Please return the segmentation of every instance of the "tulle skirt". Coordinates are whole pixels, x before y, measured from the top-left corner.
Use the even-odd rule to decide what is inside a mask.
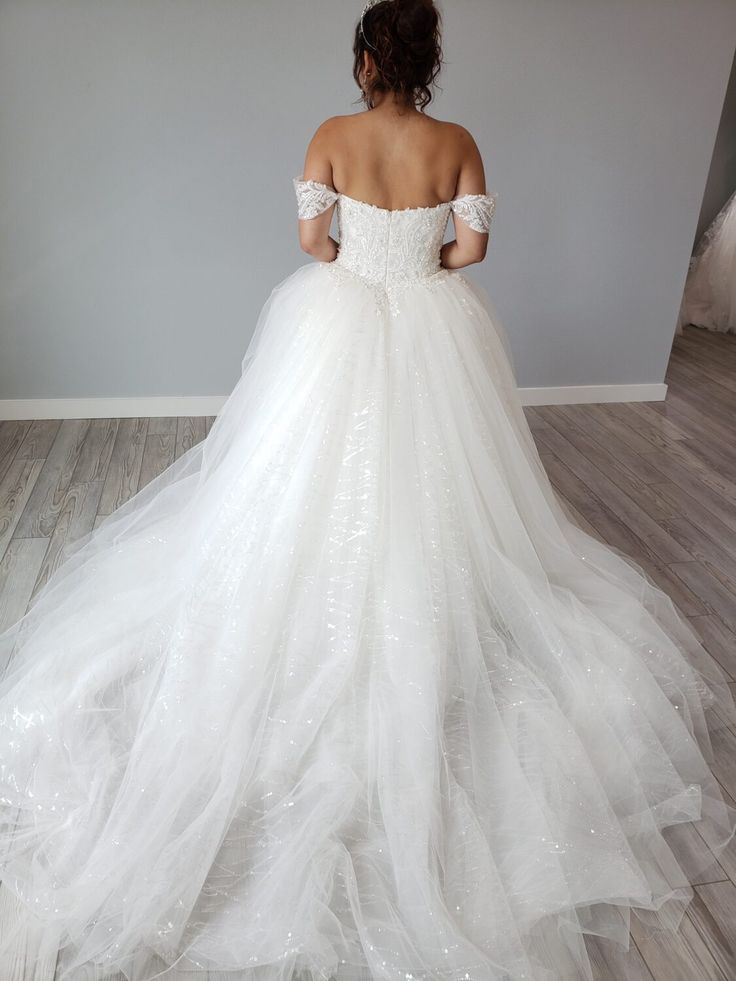
[[[720,332],[736,332],[736,193],[735,191],[703,235],[691,260],[679,316],[678,329],[689,324]]]
[[[671,602],[634,563],[572,524],[551,489],[520,408],[504,333],[488,296],[470,277],[448,270],[391,294],[390,301],[333,262],[299,267],[269,294],[244,359],[242,376],[208,435],[77,544],[19,621],[0,636],[0,652],[10,663],[0,690],[0,879],[18,896],[25,919],[60,935],[59,979],[82,977],[89,963],[143,981],[169,969],[229,971],[246,981],[409,979],[492,981],[592,978],[586,934],[626,943],[632,910],[650,929],[675,928],[689,900],[697,867],[679,863],[670,836],[691,821],[717,853],[733,835],[736,820],[711,770],[711,732],[736,716],[726,679]]]

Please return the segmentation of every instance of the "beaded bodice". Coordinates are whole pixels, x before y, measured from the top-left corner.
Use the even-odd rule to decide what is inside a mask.
[[[387,209],[352,198],[316,181],[306,181],[299,177],[294,179],[299,217],[305,219],[316,217],[333,204],[337,206],[339,249],[334,264],[358,275],[373,284],[387,289],[432,276],[441,270],[440,251],[451,210],[476,231],[487,233],[495,207],[495,194],[466,195],[432,206],[398,209]]]
[[[377,285],[389,287],[430,276],[440,270],[440,251],[450,211],[449,202],[433,208],[416,208],[401,210],[382,209],[342,195],[337,200],[337,216],[340,247],[335,262]]]

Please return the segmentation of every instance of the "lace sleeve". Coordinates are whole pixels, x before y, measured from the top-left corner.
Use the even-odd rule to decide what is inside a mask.
[[[297,199],[298,219],[308,219],[316,217],[332,205],[337,200],[339,193],[327,185],[314,180],[304,180],[302,174],[297,177],[293,178],[293,182]]]
[[[489,194],[467,194],[453,199],[450,203],[452,211],[473,229],[479,232],[488,233],[490,228],[495,209],[497,194],[494,192]]]

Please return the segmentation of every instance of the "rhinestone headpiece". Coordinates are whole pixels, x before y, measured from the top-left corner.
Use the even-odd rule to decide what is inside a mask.
[[[367,46],[376,50],[375,46],[370,43],[366,37],[364,30],[364,25],[363,23],[365,14],[374,6],[379,3],[384,2],[384,0],[368,0],[362,10],[360,17],[359,29],[364,41]]]

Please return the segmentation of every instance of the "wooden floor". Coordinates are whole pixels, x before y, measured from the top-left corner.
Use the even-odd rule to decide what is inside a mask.
[[[691,621],[706,647],[736,682],[736,338],[688,328],[676,341],[668,374],[669,391],[666,402],[533,408],[526,411],[549,476],[577,520],[588,531],[637,559]],[[65,548],[116,508],[210,430],[211,418],[0,422],[0,627],[22,615],[30,598],[63,560]],[[736,845],[704,874],[678,936],[663,943],[647,939],[635,924],[629,952],[612,945],[589,944],[600,981],[733,981],[736,977]],[[9,960],[0,965],[0,981],[51,981],[55,975],[56,953],[48,937],[20,936]],[[736,797],[736,734],[728,730],[716,739],[717,776],[725,791]],[[11,928],[16,905],[8,889],[0,889],[0,938]],[[708,847],[694,830],[684,828],[683,859]],[[26,967],[41,950],[43,955],[35,973]],[[196,976],[171,972],[170,981]],[[213,972],[210,981],[228,978]]]

